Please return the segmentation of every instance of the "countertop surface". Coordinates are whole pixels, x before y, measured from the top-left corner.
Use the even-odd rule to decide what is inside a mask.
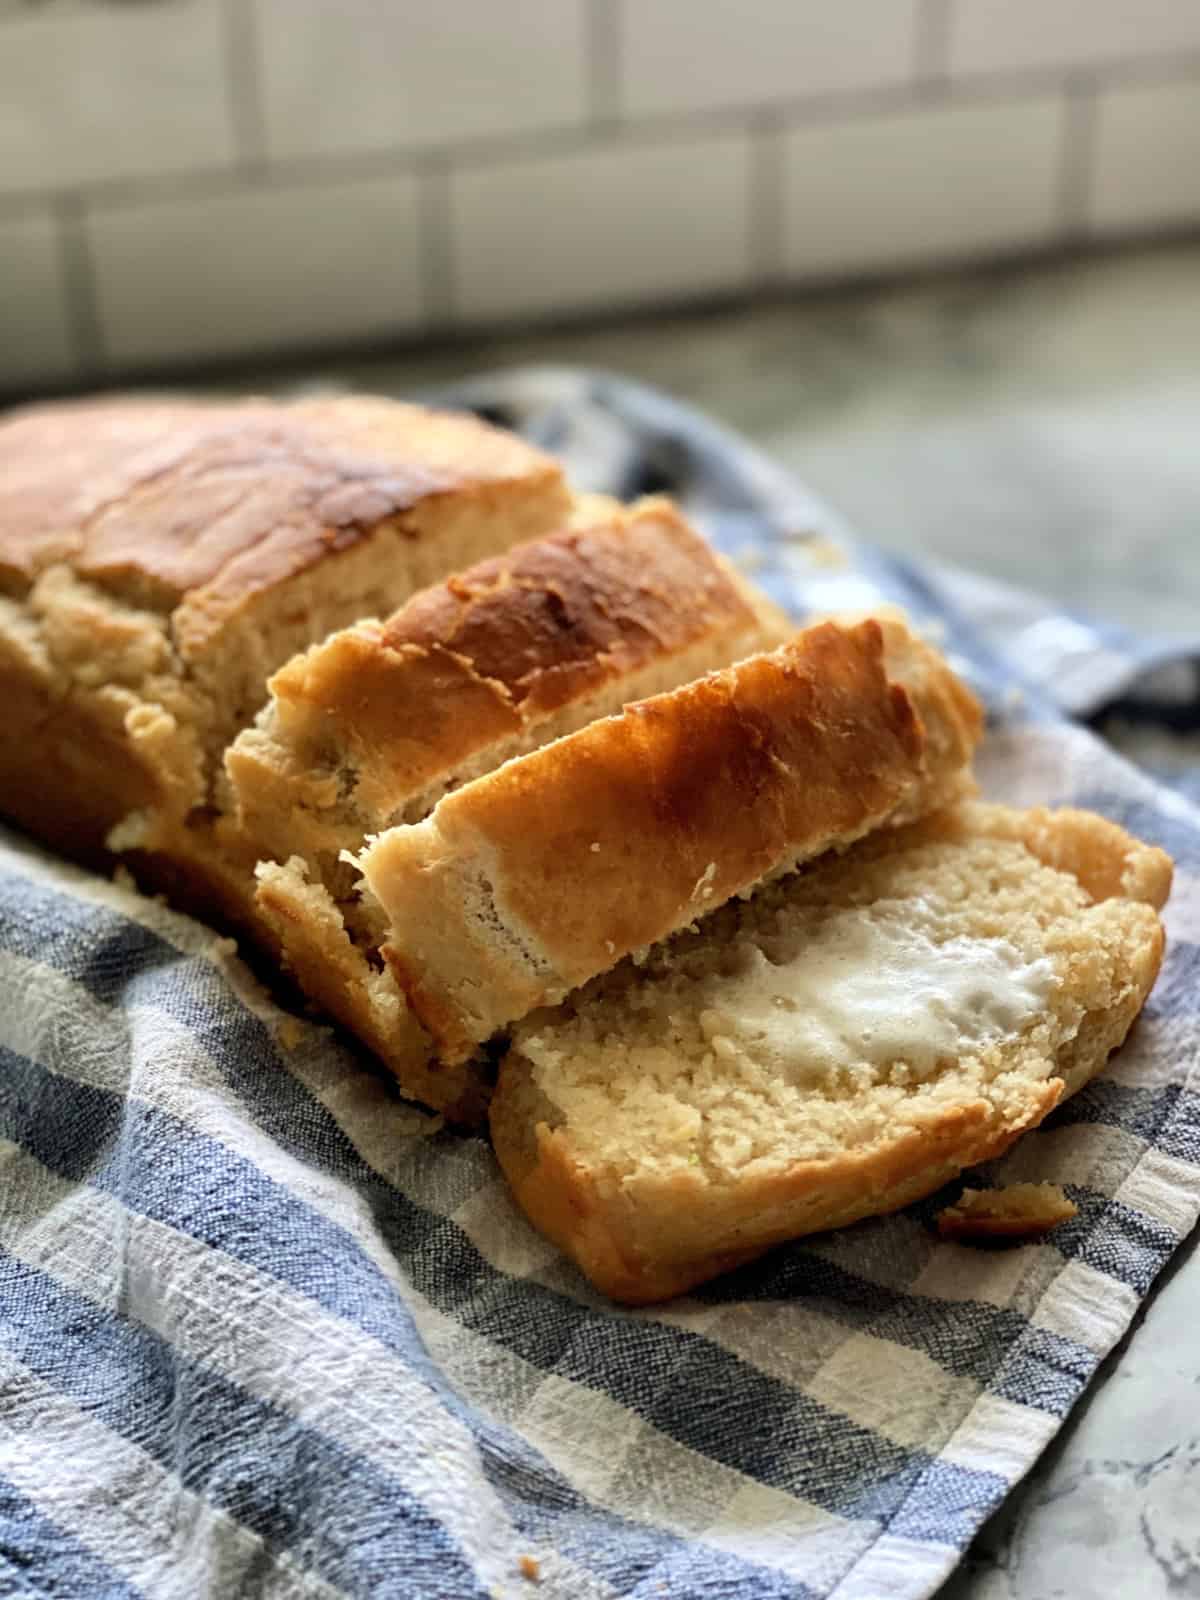
[[[333,365],[316,374],[400,393],[472,372],[540,362],[605,367],[657,385],[737,428],[798,474],[866,537],[889,548],[956,563],[1053,596],[1065,605],[1160,635],[1200,632],[1200,246],[1200,241],[1053,266],[942,278],[910,287],[828,294],[751,310],[665,317],[589,331],[492,340],[434,356]]]
[[[1156,636],[1200,633],[1200,244],[1178,244],[1085,262],[944,279],[911,287],[830,295],[749,311],[680,315],[590,332],[498,339],[430,357],[332,364],[313,375],[401,393],[466,373],[530,362],[578,363],[617,370],[668,389],[741,430],[793,469],[866,537],[894,549],[975,568]],[[1192,1239],[1039,1465],[987,1527],[939,1600],[1052,1600],[1099,1595],[1118,1600],[1200,1595],[1200,1265]]]

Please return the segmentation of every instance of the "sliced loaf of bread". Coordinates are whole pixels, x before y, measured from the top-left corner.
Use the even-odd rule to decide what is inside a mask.
[[[35,406],[0,418],[0,811],[70,855],[109,863],[108,850],[138,852],[129,860],[145,882],[182,891],[193,874],[201,900],[213,848],[207,825],[223,749],[264,703],[266,677],[297,651],[363,615],[386,613],[439,576],[560,526],[573,504],[558,463],[513,436],[470,418],[359,395],[278,404],[264,400],[193,402],[122,398]]]
[[[359,621],[292,659],[270,679],[268,704],[225,753],[225,765],[240,825],[266,857],[280,861],[299,854],[330,887],[349,883],[341,852],[361,849],[364,835],[425,817],[448,790],[620,708],[783,640],[795,626],[700,537],[669,502],[653,498],[627,508],[603,502],[581,506],[560,530],[460,571],[417,594],[385,621]]]
[[[786,1240],[906,1205],[1003,1150],[1099,1070],[1127,1033],[1157,975],[1165,941],[1158,914],[1171,885],[1170,859],[1098,817],[1075,811],[1026,813],[968,803],[909,827],[880,833],[720,909],[700,924],[517,1025],[492,1099],[491,1124],[497,1155],[525,1212],[607,1295],[634,1304],[675,1295]]]
[[[365,881],[388,921],[383,953],[444,1062],[462,1061],[501,1028],[767,878],[833,847],[845,847],[874,828],[909,820],[961,797],[982,721],[977,703],[940,657],[897,620],[812,625],[777,649],[638,704],[447,794],[423,823],[385,831],[358,859]]]
[[[387,919],[342,855],[390,824],[420,819],[449,791],[523,753],[554,741],[642,696],[665,690],[777,643],[795,630],[784,614],[716,554],[668,503],[654,499],[626,509],[593,499],[560,531],[483,562],[417,595],[386,621],[358,623],[299,656],[272,678],[270,704],[226,753],[233,827],[257,849],[257,907],[304,991],[381,1055],[409,1094],[464,1121],[481,1116],[486,1091],[479,1063],[439,1063],[432,1042],[379,954]]]

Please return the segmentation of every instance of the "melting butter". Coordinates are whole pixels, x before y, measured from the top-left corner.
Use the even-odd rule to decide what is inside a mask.
[[[845,911],[828,917],[787,963],[776,966],[754,945],[740,948],[734,970],[703,979],[699,997],[701,1026],[719,1055],[744,1054],[800,1084],[815,1081],[840,1068],[864,1063],[881,1068],[903,1061],[920,1078],[940,1061],[964,1055],[1014,1036],[1044,1010],[1057,981],[1053,964],[1046,957],[1028,962],[1013,945],[999,938],[954,937],[940,942],[899,918],[885,920],[862,911]]]

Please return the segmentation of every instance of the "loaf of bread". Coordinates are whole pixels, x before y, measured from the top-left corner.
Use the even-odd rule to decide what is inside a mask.
[[[338,857],[399,819],[419,820],[453,787],[620,708],[626,701],[682,683],[777,642],[794,630],[785,617],[707,546],[669,505],[649,501],[627,510],[593,502],[572,527],[472,567],[416,596],[386,622],[356,624],[287,664],[271,681],[271,702],[225,756],[238,827],[254,840],[259,856],[257,906],[304,990],[381,1054],[409,1094],[461,1118],[478,1116],[483,1104],[479,1065],[434,1061],[432,1045],[379,956],[385,926],[373,897],[360,898],[356,872]]]
[[[152,879],[183,891],[190,874],[203,880],[218,859],[205,825],[224,748],[261,707],[268,675],[299,650],[363,615],[386,614],[418,587],[497,550],[555,528],[570,513],[571,500],[557,463],[519,440],[470,418],[365,398],[333,398],[280,405],[258,400],[216,404],[118,400],[28,408],[0,425],[0,811],[71,855],[101,861],[109,849],[137,849],[139,866],[159,860]]]
[[[761,881],[833,847],[844,847],[874,828],[911,819],[961,796],[981,724],[978,705],[941,659],[896,620],[844,626],[830,621],[808,628],[780,648],[635,705],[447,794],[423,823],[387,830],[358,858],[364,880],[388,922],[383,954],[445,1063],[463,1061],[498,1030]]]
[[[905,828],[881,832],[717,911],[698,926],[516,1025],[490,1109],[495,1149],[523,1210],[608,1295],[635,1304],[675,1295],[786,1240],[902,1206],[932,1192],[975,1163],[995,1157],[1094,1074],[1124,1038],[1158,973],[1164,942],[1158,914],[1171,885],[1169,858],[1098,817],[1072,811],[1023,813],[971,803]]]

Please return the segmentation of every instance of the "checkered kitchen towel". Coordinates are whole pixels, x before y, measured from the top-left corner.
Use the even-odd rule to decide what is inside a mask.
[[[1196,1076],[1200,820],[1182,795],[1147,778],[1053,708],[1055,689],[1093,715],[1110,699],[1134,727],[1166,688],[1174,739],[1195,713],[1195,666],[1151,660],[1134,646],[952,576],[919,574],[855,546],[821,510],[734,439],[659,397],[603,377],[544,372],[496,379],[459,395],[555,446],[597,487],[678,491],[728,550],[750,555],[761,581],[798,611],[889,595],[941,626],[947,646],[986,695],[994,721],[983,777],[995,796],[1093,806],[1170,849],[1180,864],[1166,968],[1144,1019],[1111,1069],[998,1164],[992,1175],[1053,1177],[1067,1184],[1080,1214],[1043,1245],[990,1254],[934,1241],[926,1206],[792,1246],[667,1307],[632,1313],[604,1304],[513,1211],[484,1141],[433,1132],[343,1039],[282,1017],[222,943],[197,925],[56,862],[9,834],[0,850],[0,1593],[45,1596],[299,1596],[810,1597],[907,1600],[929,1593],[1057,1429],[1200,1208],[1200,1088]],[[1024,632],[1019,679],[1001,658],[1012,634]]]

